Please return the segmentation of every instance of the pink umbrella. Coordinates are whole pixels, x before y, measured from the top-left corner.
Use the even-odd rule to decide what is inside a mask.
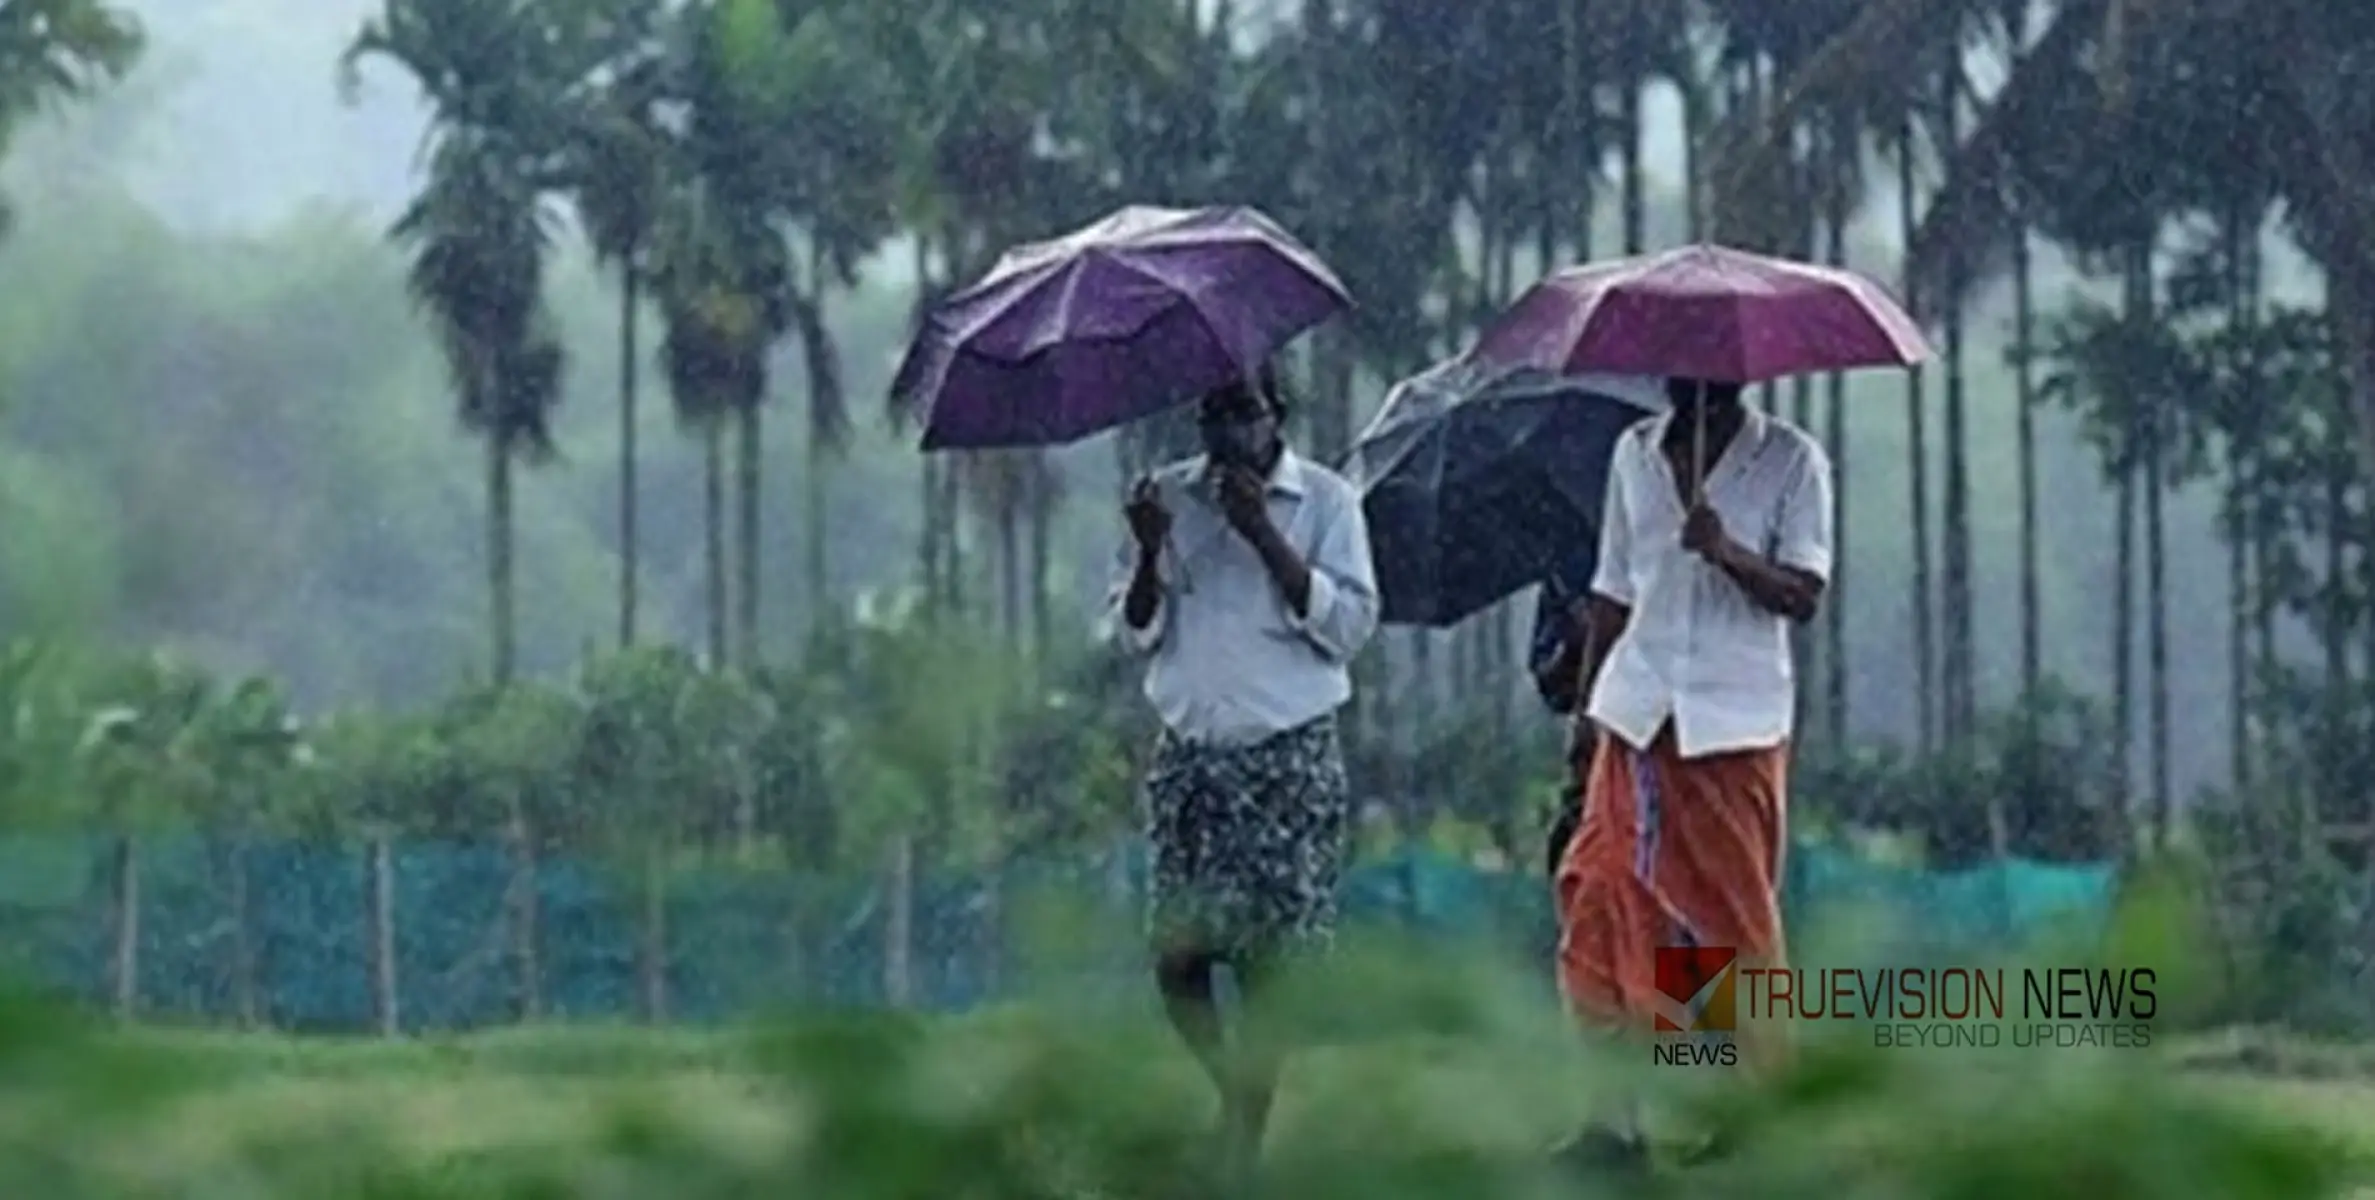
[[[1467,357],[1496,369],[1531,367],[1563,374],[1598,372],[1752,383],[1789,375],[1877,366],[1913,366],[1931,354],[1918,326],[1878,284],[1854,272],[1773,258],[1708,243],[1635,258],[1578,266],[1542,279],[1486,330]]]
[[[1876,366],[1912,366],[1926,359],[1930,352],[1916,324],[1878,284],[1857,273],[1704,244],[1633,258],[1587,264],[1553,274],[1538,282],[1484,333],[1469,357],[1502,368],[1530,367],[1566,374],[1591,372],[1675,376],[1750,384],[1788,375]]]

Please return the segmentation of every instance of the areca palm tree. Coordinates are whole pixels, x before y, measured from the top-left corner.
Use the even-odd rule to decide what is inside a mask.
[[[662,68],[648,41],[617,67],[616,77],[582,119],[571,142],[567,171],[579,222],[598,260],[616,274],[619,290],[618,337],[619,405],[619,645],[632,645],[638,633],[639,583],[638,482],[638,386],[641,374],[640,319],[651,268],[651,245],[665,179],[667,148],[657,109],[664,98]]]
[[[1082,5],[1065,0],[1020,5],[968,0],[955,6],[973,20],[936,22],[895,56],[909,131],[897,169],[903,209],[920,237],[918,313],[937,295],[985,271],[1000,248],[1076,226],[1121,201],[1190,204],[1212,190],[1204,170],[1219,96],[1210,88],[1214,46],[1199,15],[1167,0]],[[968,505],[991,533],[1002,620],[1011,634],[1050,627],[1047,542],[1065,482],[1052,461],[1037,451],[1017,450],[927,461],[922,554],[926,584],[938,609],[955,610],[965,598],[960,509]],[[1126,468],[1151,446],[1145,429],[1118,440]],[[904,425],[916,414],[893,410],[892,421]]]
[[[713,668],[730,662],[728,598],[730,589],[725,546],[725,436],[730,425],[738,435],[737,487],[740,501],[743,585],[741,648],[746,659],[756,656],[755,599],[759,409],[766,396],[769,352],[792,322],[787,296],[788,261],[781,239],[749,202],[724,195],[713,181],[695,178],[679,185],[668,200],[655,245],[654,286],[663,320],[662,361],[679,419],[703,439],[705,460],[704,515],[708,654]]]
[[[566,182],[570,135],[635,31],[619,19],[623,0],[390,0],[364,24],[341,58],[350,90],[363,61],[386,58],[418,82],[433,112],[426,184],[391,229],[391,237],[412,250],[409,289],[436,329],[465,427],[486,442],[487,536],[493,679],[507,682],[517,669],[513,496],[514,465],[550,455],[550,415],[560,399],[564,353],[544,305],[542,287],[556,220],[547,197]]]
[[[1982,112],[1977,127],[1949,161],[1943,198],[1912,247],[1913,271],[1946,287],[1966,286],[2011,262],[2017,273],[2025,263],[2025,226],[2034,225],[2084,255],[2116,261],[2130,307],[2140,316],[2156,304],[2153,260],[2161,223],[2180,209],[2197,209],[2232,224],[2242,179],[2262,198],[2291,184],[2313,191],[2314,176],[2272,131],[2299,136],[2308,123],[2297,109],[2290,124],[2278,111],[2300,87],[2290,78],[2264,15],[2212,0],[2135,11],[2094,0],[2067,0]],[[2166,806],[2168,719],[2161,499],[2171,475],[2167,413],[2135,416],[2151,433],[2135,456],[2121,456],[2120,617],[2114,656],[2115,702],[2124,732],[2133,684],[2129,596],[2135,506],[2142,506],[2153,801]],[[2245,97],[2255,102],[2249,122],[2236,123]],[[2248,147],[2259,165],[2238,161],[2234,147]]]
[[[1709,219],[1717,236],[1733,243],[1780,250],[1802,245],[1811,215],[1825,207],[1825,196],[1854,195],[1863,136],[1877,139],[1896,164],[1900,227],[1910,240],[1920,213],[1919,164],[1926,134],[1934,134],[1940,68],[1957,55],[1970,19],[1969,4],[1911,4],[1890,0],[1844,0],[1788,15],[1745,4],[1732,16],[1752,48],[1771,46],[1776,78],[1765,103],[1732,112],[1710,137]],[[1918,739],[1925,748],[1939,731],[1937,649],[1929,511],[1930,483],[1925,373],[1918,368],[1906,374],[1912,560],[1911,599]],[[1810,138],[1826,144],[1824,170],[1808,171],[1799,149]],[[1920,308],[1926,299],[1908,274],[1905,299]],[[1843,699],[1844,677],[1833,686]]]
[[[1644,159],[1646,135],[1642,104],[1647,87],[1663,76],[1683,91],[1686,102],[1686,143],[1690,143],[1704,105],[1697,102],[1699,81],[1689,36],[1692,16],[1687,6],[1651,0],[1604,0],[1584,7],[1590,60],[1602,66],[1596,75],[1614,109],[1611,136],[1620,157],[1618,184],[1624,254],[1637,255],[1647,250],[1647,184]],[[1697,216],[1697,187],[1689,186],[1693,217]]]
[[[487,509],[485,538],[492,630],[492,677],[508,683],[516,669],[514,465],[548,458],[552,449],[550,417],[560,398],[563,352],[542,301],[543,267],[552,236],[552,215],[513,148],[500,140],[452,132],[439,141],[424,189],[390,231],[414,252],[408,280],[411,293],[433,322],[454,388],[462,424],[485,441]]]
[[[1866,190],[1864,136],[1873,116],[1856,105],[1871,100],[1860,96],[1855,104],[1842,100],[1803,111],[1790,134],[1798,220],[1794,236],[1786,243],[1761,247],[1813,259],[1820,241],[1822,256],[1844,266],[1848,227]],[[1763,77],[1787,79],[1854,18],[1858,0],[1828,0],[1778,8],[1744,0],[1709,5],[1722,49],[1718,59]],[[1822,681],[1821,727],[1833,739],[1844,739],[1847,727],[1844,571],[1832,586],[1828,617],[1819,647],[1819,671],[1807,674]],[[1848,471],[1843,376],[1835,373],[1828,378],[1825,411],[1836,479],[1840,562],[1845,562]],[[1799,425],[1813,430],[1813,379],[1801,377],[1792,381],[1792,416]]]

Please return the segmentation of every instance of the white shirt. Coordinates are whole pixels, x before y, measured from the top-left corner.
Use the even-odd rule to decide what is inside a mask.
[[[1156,613],[1144,628],[1130,628],[1123,612],[1138,550],[1126,537],[1115,562],[1108,618],[1124,644],[1149,660],[1144,692],[1168,729],[1193,742],[1246,745],[1334,712],[1351,697],[1350,663],[1376,629],[1379,604],[1367,529],[1357,493],[1341,475],[1286,451],[1267,480],[1268,512],[1288,543],[1301,554],[1311,574],[1306,612],[1298,618],[1250,543],[1227,524],[1202,456],[1166,466],[1153,476],[1173,519],[1169,545],[1159,560],[1163,587]]]
[[[1686,509],[1661,443],[1673,414],[1643,420],[1619,439],[1612,459],[1593,591],[1629,609],[1630,621],[1601,668],[1586,711],[1590,718],[1636,748],[1646,749],[1669,717],[1683,758],[1776,746],[1791,737],[1796,701],[1789,621],[1757,605],[1735,581],[1680,544]],[[1708,475],[1705,494],[1732,539],[1778,563],[1828,579],[1832,568],[1833,519],[1830,463],[1812,435],[1780,419],[1753,409]]]

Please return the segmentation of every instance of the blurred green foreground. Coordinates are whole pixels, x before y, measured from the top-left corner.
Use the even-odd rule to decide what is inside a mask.
[[[442,1040],[367,1042],[168,1030],[106,1031],[27,999],[0,1008],[0,1197],[88,1197],[591,1197],[1110,1198],[1200,1196],[1194,1151],[1211,1115],[1192,1069],[1150,1017],[1100,1001],[1056,995],[965,1018],[793,1016],[743,1033],[699,1033],[553,1026]],[[1545,1197],[1598,1194],[1546,1175],[1540,1153],[1606,1085],[1647,1085],[1671,1128],[1721,1115],[1747,1122],[1747,1149],[1732,1163],[1662,1175],[1655,1194],[1762,1197],[2217,1198],[2374,1195],[2375,1089],[2347,1049],[2287,1051],[2329,1079],[2202,1069],[2221,1040],[2172,1033],[2147,1053],[1979,1049],[1877,1052],[1811,1037],[1793,1075],[1760,1092],[1719,1072],[1669,1070],[1643,1084],[1649,1056],[1635,1046],[1587,1058],[1534,979],[1366,947],[1290,989],[1277,1009],[1312,1047],[1297,1061],[1271,1145],[1265,1187],[1278,1197]],[[2199,981],[2170,966],[2163,990],[2177,996]]]

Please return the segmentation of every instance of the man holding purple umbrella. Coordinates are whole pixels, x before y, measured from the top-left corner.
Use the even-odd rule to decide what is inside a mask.
[[[1145,691],[1164,725],[1144,787],[1152,867],[1149,928],[1157,982],[1168,1017],[1221,1093],[1224,1169],[1241,1179],[1257,1156],[1280,1073],[1279,1047],[1241,1027],[1232,1054],[1217,1003],[1215,971],[1227,965],[1247,1002],[1258,1003],[1282,962],[1331,940],[1352,806],[1335,715],[1351,696],[1350,663],[1377,628],[1379,600],[1367,529],[1357,493],[1344,477],[1289,450],[1279,432],[1286,407],[1268,369],[1254,382],[1223,387],[1203,397],[1198,418],[1207,452],[1141,478],[1124,510],[1131,535],[1118,560],[1110,603],[1120,637],[1148,662]]]

